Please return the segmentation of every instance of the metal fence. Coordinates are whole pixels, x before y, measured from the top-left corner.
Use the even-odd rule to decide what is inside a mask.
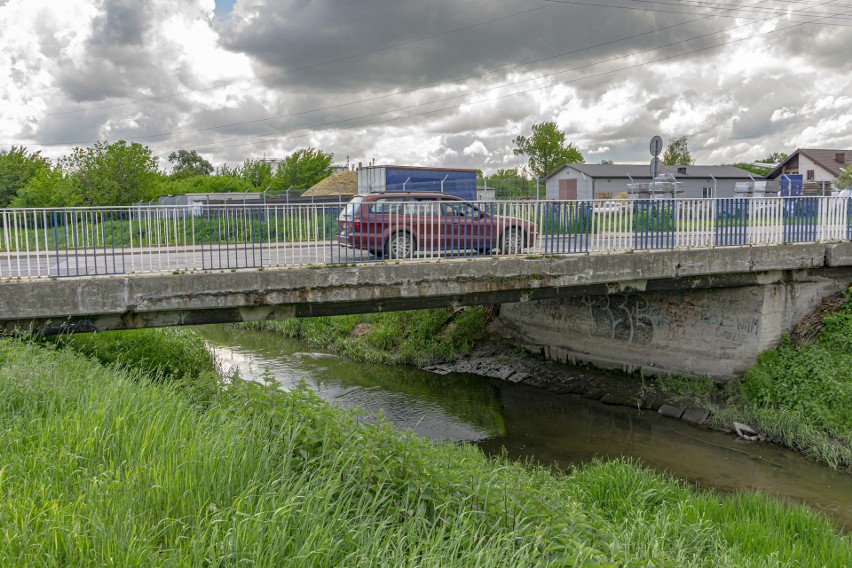
[[[646,250],[720,247],[852,240],[852,197],[791,197],[767,198],[563,201],[501,201],[474,203],[451,201],[381,201],[363,206],[338,204],[181,206],[139,206],[106,208],[0,209],[0,278],[67,277],[192,270],[227,270],[285,266],[428,260],[488,255],[549,255]]]

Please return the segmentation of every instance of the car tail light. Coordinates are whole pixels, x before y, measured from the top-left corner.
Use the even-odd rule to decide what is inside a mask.
[[[356,220],[352,222],[353,231],[354,230],[359,230],[360,228],[361,222]]]

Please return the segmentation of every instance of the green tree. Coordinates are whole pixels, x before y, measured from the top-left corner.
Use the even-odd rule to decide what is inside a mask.
[[[567,163],[584,163],[584,157],[571,143],[565,144],[565,133],[559,130],[557,125],[553,120],[532,125],[532,133],[530,137],[520,135],[512,141],[515,145],[514,154],[528,156],[528,164],[531,172],[539,178],[543,178],[559,167]]]
[[[501,199],[515,199],[534,195],[535,187],[535,182],[523,176],[515,169],[500,169],[488,177],[488,186],[494,188]]]
[[[168,157],[169,162],[173,165],[171,176],[172,179],[182,179],[197,176],[209,176],[214,170],[212,164],[201,156],[195,150],[189,151],[180,148],[178,151],[171,153]]]
[[[721,164],[732,166],[740,169],[745,170],[760,176],[764,176],[771,171],[771,168],[765,167],[760,167],[750,163],[731,163],[727,164]]]
[[[67,177],[60,166],[43,168],[32,177],[24,187],[20,189],[9,205],[13,207],[61,207],[69,204],[69,186]]]
[[[157,197],[165,195],[177,195],[195,193],[243,193],[256,189],[249,182],[239,177],[231,176],[203,175],[178,179],[166,179],[156,187],[154,194],[149,197]]]
[[[674,166],[678,165],[683,166],[693,165],[695,161],[692,157],[688,147],[688,140],[687,136],[682,136],[678,138],[669,140],[669,144],[666,149],[661,160],[663,165],[667,165]]]
[[[788,154],[781,152],[775,152],[764,158],[756,161],[762,163],[775,164],[779,164],[784,161],[788,158]]]
[[[264,189],[273,184],[273,174],[271,165],[269,162],[259,159],[253,159],[249,158],[244,161],[242,165],[237,167],[234,171],[238,176],[252,184],[253,188],[260,188]]]
[[[603,165],[610,165],[614,164],[613,160],[602,159],[600,163]]]
[[[97,142],[90,148],[74,148],[71,154],[60,159],[60,163],[68,179],[68,205],[94,206],[105,205],[127,205],[149,198],[154,192],[162,176],[157,169],[158,159],[152,155],[149,148],[138,143],[129,144],[122,139],[114,143]]]
[[[841,171],[839,175],[835,184],[838,189],[845,189],[852,188],[852,164]]]
[[[32,178],[44,171],[50,169],[50,164],[48,160],[41,156],[39,151],[31,153],[24,147],[12,146],[10,150],[0,150],[0,207],[7,207],[14,198],[27,184]]]
[[[275,175],[277,189],[287,189],[291,186],[296,189],[308,189],[327,177],[332,173],[331,165],[334,155],[312,148],[298,150],[284,159],[279,165]]]

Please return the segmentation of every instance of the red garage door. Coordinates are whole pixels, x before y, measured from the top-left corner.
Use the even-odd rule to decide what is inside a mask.
[[[577,179],[564,179],[559,181],[559,200],[565,201],[570,200],[577,200]]]

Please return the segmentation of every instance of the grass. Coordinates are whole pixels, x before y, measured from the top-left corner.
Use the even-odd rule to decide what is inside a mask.
[[[711,381],[676,378],[662,378],[659,384],[668,393],[694,399],[710,407],[717,422],[729,425],[734,420],[751,425],[772,439],[833,467],[852,469],[852,304],[847,293],[847,301],[839,311],[824,317],[822,330],[815,342],[795,347],[787,337],[779,346],[760,355],[755,365],[746,371],[741,381],[733,381],[722,389],[714,388]]]
[[[318,348],[330,349],[346,357],[377,364],[402,364],[423,366],[435,362],[450,359],[471,349],[477,339],[485,334],[486,315],[482,308],[468,308],[460,310],[441,309],[310,318],[244,323],[245,328],[272,332],[291,338],[301,339]]]
[[[699,491],[625,461],[591,464],[568,475],[499,458],[489,459],[472,446],[431,443],[326,404],[303,388],[284,393],[272,385],[215,379],[209,366],[189,383],[151,380],[150,369],[163,369],[145,357],[142,364],[107,367],[70,349],[58,350],[15,341],[2,341],[0,353],[0,566],[567,566],[842,566],[852,555],[852,543],[818,515],[798,506],[785,506],[760,496],[721,496]],[[165,336],[151,336],[151,344],[173,340]]]

